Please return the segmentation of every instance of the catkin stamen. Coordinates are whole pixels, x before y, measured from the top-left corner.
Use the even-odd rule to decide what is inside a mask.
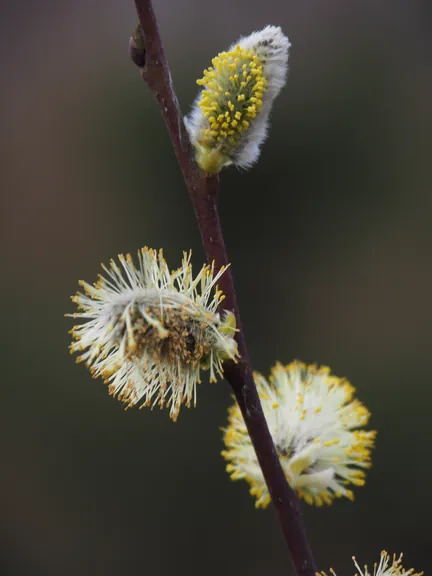
[[[267,82],[263,74],[263,65],[256,54],[237,45],[234,50],[220,53],[212,62],[213,66],[205,70],[202,78],[196,83],[204,88],[200,97],[199,105],[209,125],[202,130],[200,145],[209,148],[217,148],[222,154],[230,156],[238,143],[250,126],[250,121],[256,117],[262,106],[262,98],[265,91]]]
[[[273,26],[267,26],[263,29],[241,38],[226,51],[222,52],[212,60],[212,66],[203,71],[203,77],[197,81],[202,90],[194,104],[191,112],[185,119],[191,142],[195,148],[197,165],[206,173],[217,173],[225,166],[232,165],[245,168],[250,166],[259,158],[260,148],[266,136],[270,112],[274,100],[285,83],[287,68],[289,41],[280,28]]]
[[[189,406],[196,403],[196,386],[200,381],[200,371],[209,369],[211,382],[223,373],[223,363],[227,358],[236,361],[238,353],[234,337],[236,330],[234,314],[226,311],[217,312],[224,297],[216,284],[225,268],[214,274],[214,266],[203,266],[197,276],[193,277],[189,254],[185,254],[180,268],[170,273],[162,253],[144,248],[138,252],[138,266],[136,267],[131,256],[119,256],[120,267],[113,259],[108,267],[104,267],[105,276],[100,276],[94,285],[81,282],[84,293],[79,292],[72,298],[78,307],[78,312],[70,315],[85,321],[71,330],[74,340],[69,349],[79,353],[77,361],[86,363],[94,377],[102,377],[109,387],[109,392],[124,402],[127,408],[141,402],[141,406],[170,405],[170,416],[175,420],[183,403]]]
[[[264,411],[284,472],[290,484],[307,503],[319,506],[330,503],[337,497],[355,498],[352,490],[347,489],[346,485],[362,486],[365,482],[365,470],[371,466],[371,451],[374,445],[375,431],[355,430],[367,423],[370,415],[367,409],[357,400],[352,400],[354,389],[346,380],[330,375],[329,368],[294,362],[287,366],[277,365],[273,368],[269,381],[259,374],[255,373],[255,380]],[[224,438],[226,449],[222,454],[228,462],[227,470],[234,480],[243,478],[249,483],[251,494],[256,496],[256,507],[266,507],[270,501],[270,496],[260,469],[238,405],[234,404],[229,411],[228,424]]]

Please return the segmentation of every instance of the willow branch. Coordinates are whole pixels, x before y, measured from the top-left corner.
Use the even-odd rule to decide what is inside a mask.
[[[135,0],[141,28],[136,30],[135,36],[131,40],[131,57],[141,70],[141,75],[158,101],[193,205],[208,262],[214,261],[216,270],[229,263],[217,207],[219,188],[219,177],[204,175],[196,165],[175,92],[151,0]],[[239,330],[237,340],[241,359],[237,364],[229,362],[224,365],[225,376],[233,390],[244,419],[283,531],[298,576],[314,576],[317,570],[307,538],[298,500],[295,493],[287,482],[268,428],[254,381],[253,374],[240,317],[231,269],[229,267],[219,280],[219,286],[225,295],[224,308],[234,312]]]

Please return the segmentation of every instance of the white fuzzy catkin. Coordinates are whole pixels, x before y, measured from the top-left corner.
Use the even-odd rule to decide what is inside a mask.
[[[368,423],[369,413],[362,403],[353,398],[354,388],[344,379],[331,375],[329,368],[306,364],[296,361],[286,366],[278,364],[272,369],[269,381],[256,372],[254,376],[266,420],[276,448],[282,468],[288,481],[297,494],[309,504],[320,506],[331,503],[335,498],[344,496],[353,500],[353,492],[347,488],[348,483],[361,487],[365,481],[365,470],[371,466],[371,450],[374,445],[375,431],[358,430]],[[227,469],[233,480],[244,479],[250,484],[250,494],[256,497],[256,507],[266,507],[270,502],[270,495],[238,405],[236,402],[229,410],[229,421],[224,438],[226,449],[221,453],[228,462]]]
[[[398,556],[394,555],[391,557],[386,551],[382,551],[380,557],[379,563],[374,563],[373,570],[370,570],[366,564],[362,570],[355,557],[352,558],[357,571],[356,576],[423,576],[423,572],[419,573],[415,573],[413,568],[406,570],[402,565],[403,554]],[[316,576],[328,576],[326,572],[319,572]],[[334,570],[330,569],[331,576],[337,576]]]
[[[261,146],[267,135],[270,111],[275,98],[285,84],[288,65],[288,50],[291,44],[278,26],[267,26],[262,30],[241,38],[226,51],[221,53],[211,61],[213,66],[204,71],[204,77],[197,83],[203,87],[194,104],[191,113],[185,120],[191,141],[195,148],[197,163],[206,172],[217,173],[225,166],[232,164],[240,168],[248,168],[258,160]]]
[[[138,253],[138,266],[129,255],[119,255],[119,266],[113,259],[94,285],[80,281],[84,293],[78,292],[72,299],[78,306],[79,311],[69,315],[84,321],[71,331],[75,341],[70,345],[71,352],[79,352],[77,362],[85,362],[95,377],[102,377],[109,386],[109,392],[129,406],[139,403],[143,406],[170,405],[170,417],[175,420],[183,403],[189,406],[196,403],[196,386],[199,382],[201,370],[209,369],[211,382],[216,380],[216,374],[223,375],[223,360],[230,359],[236,361],[237,353],[235,318],[231,312],[217,310],[224,297],[216,285],[225,268],[215,274],[213,266],[203,266],[197,275],[193,277],[189,254],[185,254],[180,269],[171,272],[161,253],[144,247]]]

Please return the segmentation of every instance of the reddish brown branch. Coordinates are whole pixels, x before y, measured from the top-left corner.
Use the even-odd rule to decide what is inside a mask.
[[[224,308],[231,310],[235,313],[239,330],[237,338],[241,359],[238,364],[230,363],[225,364],[225,376],[233,389],[253,444],[286,540],[289,548],[296,571],[299,576],[314,576],[317,571],[307,538],[298,500],[295,493],[287,482],[278,458],[264,415],[253,377],[252,369],[241,323],[231,269],[229,267],[218,284],[225,295]],[[196,166],[171,78],[151,0],[135,0],[145,44],[145,67],[141,68],[141,74],[159,103],[193,206],[199,227],[203,244],[209,261],[214,261],[217,268],[229,264],[218,213],[217,204],[219,185],[218,177],[205,176]],[[136,54],[132,54],[134,62],[137,63]]]

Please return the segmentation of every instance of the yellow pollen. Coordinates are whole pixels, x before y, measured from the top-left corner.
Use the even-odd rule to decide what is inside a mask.
[[[202,169],[207,169],[214,164],[208,160],[207,156],[222,160],[231,158],[235,152],[240,140],[239,136],[250,128],[250,123],[242,119],[246,117],[250,120],[256,118],[259,113],[263,103],[262,97],[266,89],[267,81],[263,74],[263,66],[258,56],[252,51],[237,45],[233,50],[221,53],[212,60],[212,66],[205,70],[202,78],[197,81],[198,85],[202,86],[202,93],[198,104],[202,111],[205,121],[202,128],[200,140],[201,150],[197,156],[197,160]],[[218,159],[215,163],[215,172],[217,170]]]
[[[345,497],[353,501],[354,493],[347,486],[362,487],[365,483],[367,470],[371,465],[371,451],[376,435],[375,431],[351,430],[352,425],[361,426],[360,416],[368,410],[357,400],[351,402],[352,388],[346,380],[330,375],[330,369],[313,365],[307,366],[302,363],[294,362],[286,366],[278,364],[273,368],[268,382],[257,372],[254,376],[260,398],[269,415],[268,419],[272,435],[278,439],[276,445],[284,472],[298,495],[308,503],[318,506],[329,505],[337,498]],[[229,409],[229,426],[225,430],[224,442],[227,449],[223,457],[230,462],[232,479],[242,478],[247,481],[256,500],[256,507],[264,507],[269,503],[270,497],[263,478],[260,474],[256,457],[251,449],[250,441],[239,408],[235,405]],[[333,417],[336,425],[338,416],[337,409],[328,403],[324,383],[328,390],[339,390],[341,408],[345,413],[344,430],[336,430],[330,435],[331,427],[325,426],[321,437],[317,435],[322,417],[316,415],[325,412],[326,416]],[[284,409],[286,405],[297,412],[297,423],[292,421],[288,439],[281,422],[279,413],[271,410]],[[324,478],[317,486],[315,473],[324,468],[333,470],[329,483]],[[304,453],[290,441],[291,435],[307,439]],[[406,572],[406,576],[421,576]],[[313,428],[313,433],[308,429],[309,423]],[[244,125],[240,120],[237,129]]]

